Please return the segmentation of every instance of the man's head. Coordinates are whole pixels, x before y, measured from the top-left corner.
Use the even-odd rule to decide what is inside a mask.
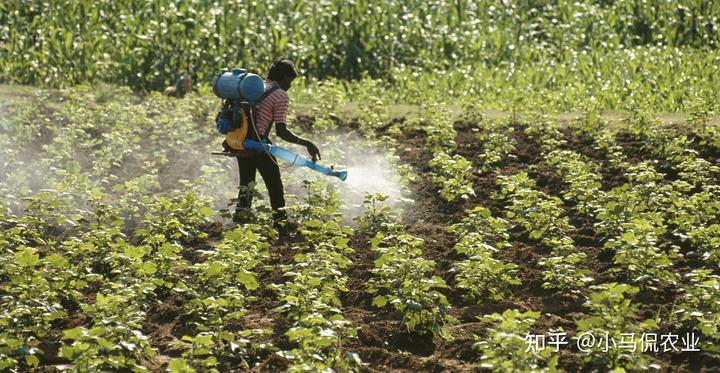
[[[279,83],[281,88],[286,91],[290,89],[292,81],[298,76],[298,72],[296,70],[292,61],[285,59],[276,59],[273,63],[269,70],[268,74],[268,78]]]

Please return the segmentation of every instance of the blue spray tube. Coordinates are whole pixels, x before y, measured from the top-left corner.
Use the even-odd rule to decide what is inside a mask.
[[[347,170],[337,171],[330,168],[322,166],[303,157],[282,147],[254,140],[243,140],[243,148],[255,150],[259,152],[268,152],[277,158],[281,159],[297,166],[303,166],[309,168],[326,175],[337,177],[344,182],[347,178]]]

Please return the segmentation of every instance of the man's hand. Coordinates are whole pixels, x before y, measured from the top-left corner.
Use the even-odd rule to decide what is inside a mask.
[[[308,152],[312,158],[312,162],[316,162],[316,160],[321,159],[320,153],[319,150],[316,145],[311,142],[308,141],[307,145],[306,145]]]

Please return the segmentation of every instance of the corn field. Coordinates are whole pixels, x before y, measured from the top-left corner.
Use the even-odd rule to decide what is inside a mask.
[[[0,4],[0,71],[3,81],[58,87],[99,80],[147,89],[159,89],[172,82],[179,70],[193,69],[199,81],[206,81],[223,66],[255,66],[260,71],[277,56],[286,56],[299,62],[304,74],[313,78],[359,79],[366,76],[391,80],[407,67],[418,67],[425,71],[489,71],[526,68],[547,63],[563,66],[581,57],[580,70],[604,66],[606,57],[634,47],[690,48],[716,52],[720,42],[720,3],[712,0],[652,1],[466,1],[462,0],[410,1],[224,1],[176,0],[66,1],[8,0]],[[480,80],[483,76],[469,76],[470,80]]]

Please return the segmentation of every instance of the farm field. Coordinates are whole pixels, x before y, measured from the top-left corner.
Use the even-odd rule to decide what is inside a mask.
[[[8,1],[0,2],[0,372],[626,372],[713,372],[720,363],[720,2],[704,0],[548,1],[329,1],[274,0],[261,2],[181,0],[51,1]],[[266,185],[258,179],[250,221],[233,222],[240,173],[235,159],[217,155],[224,137],[215,127],[221,103],[210,82],[223,67],[244,67],[263,76],[276,57],[292,58],[300,74],[291,84],[288,128],[319,146],[322,165],[349,172],[345,181],[279,162],[288,215],[299,227],[292,233],[276,231]],[[282,140],[272,131],[272,141],[305,157],[306,148]]]
[[[412,113],[391,119],[389,106],[382,118],[297,115],[295,122],[307,133],[320,136],[319,124],[345,129],[346,139],[368,137],[367,144],[382,139],[392,156],[405,191],[415,202],[401,212],[389,209],[382,195],[369,195],[348,227],[341,220],[343,184],[316,177],[307,181],[290,206],[301,227],[299,236],[279,238],[261,222],[232,229],[213,211],[222,210],[209,175],[231,175],[230,162],[205,156],[218,145],[213,130],[204,124],[212,116],[213,98],[196,96],[180,101],[155,95],[141,101],[122,90],[104,87],[56,91],[27,90],[3,107],[13,135],[4,132],[3,227],[3,363],[5,367],[101,369],[137,369],[183,371],[213,367],[223,370],[333,369],[466,371],[484,367],[496,369],[556,366],[570,372],[586,367],[622,367],[696,370],[716,366],[718,276],[718,149],[715,118],[691,118],[697,125],[636,114],[610,123],[605,116],[590,113],[559,121],[545,115],[487,117],[470,106],[455,119],[440,105],[429,118]],[[568,341],[585,331],[612,333],[620,342],[620,333],[695,334],[700,352],[665,351],[640,353],[594,350],[581,353],[573,342],[551,353],[526,353],[522,361],[509,357],[525,351],[525,335],[565,331]],[[162,147],[156,120],[199,133],[169,149]],[[49,143],[38,150],[24,138],[39,122]],[[458,167],[440,171],[433,166],[438,157],[451,157]],[[124,154],[102,142],[127,141]],[[9,153],[9,144],[28,145],[23,152]],[[341,147],[343,142],[329,136],[323,142]],[[289,180],[308,178],[294,169]],[[40,108],[26,104],[40,99],[48,103]]]

